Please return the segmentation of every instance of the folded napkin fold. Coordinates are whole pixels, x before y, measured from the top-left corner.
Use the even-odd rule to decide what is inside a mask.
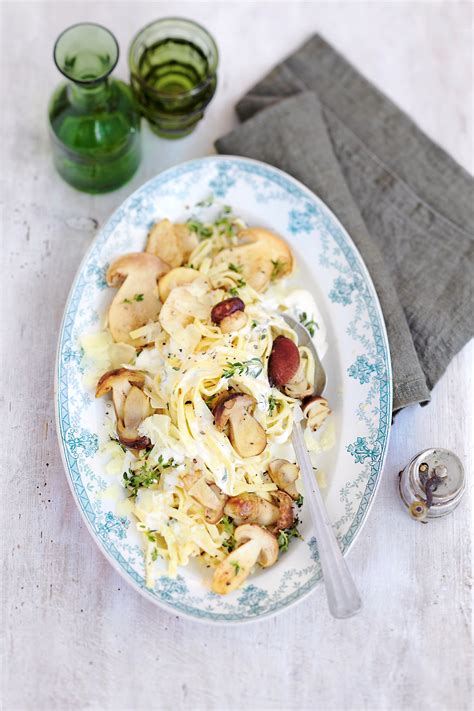
[[[273,70],[238,103],[237,112],[244,124],[215,143],[219,152],[247,156],[275,165],[297,178],[323,199],[344,225],[361,253],[375,285],[385,318],[392,358],[395,411],[414,403],[426,403],[430,398],[430,392],[452,358],[473,335],[474,233],[474,180],[460,166],[435,144],[398,108],[363,77],[339,54],[317,34],[298,51]]]

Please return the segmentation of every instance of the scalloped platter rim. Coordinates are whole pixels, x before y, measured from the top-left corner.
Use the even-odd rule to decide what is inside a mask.
[[[231,205],[234,213],[251,224],[271,228],[288,240],[295,253],[299,270],[291,282],[310,289],[326,324],[329,347],[323,363],[328,373],[327,396],[332,406],[336,444],[319,455],[318,466],[326,473],[327,485],[324,493],[328,512],[345,555],[349,550],[367,517],[382,472],[390,431],[392,402],[391,365],[385,325],[375,289],[357,248],[330,209],[301,183],[276,168],[254,160],[231,156],[212,156],[186,162],[165,171],[148,181],[123,202],[96,236],[79,267],[66,304],[59,337],[55,373],[55,401],[58,438],[67,478],[79,509],[96,543],[119,573],[146,598],[173,613],[208,622],[231,624],[266,618],[291,606],[312,592],[321,577],[316,543],[303,505],[301,531],[303,540],[295,540],[273,568],[255,573],[243,588],[224,598],[209,591],[209,573],[195,563],[182,569],[175,580],[162,574],[152,591],[145,586],[143,555],[133,521],[116,511],[116,500],[107,494],[111,488],[100,453],[98,435],[106,404],[96,401],[84,384],[79,339],[84,333],[96,330],[111,298],[105,282],[105,271],[109,262],[121,253],[143,249],[147,231],[156,220],[167,217],[173,221],[185,220],[198,203],[213,195],[215,200]]]

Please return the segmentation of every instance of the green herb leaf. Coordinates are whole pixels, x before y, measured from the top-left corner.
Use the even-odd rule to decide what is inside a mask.
[[[277,405],[277,400],[274,395],[270,395],[268,398],[268,409],[269,415],[272,415]]]
[[[319,329],[319,326],[315,320],[308,318],[307,312],[301,312],[299,315],[299,320],[302,325],[307,329],[311,336],[315,336],[315,329]]]
[[[278,538],[278,542],[279,548],[282,553],[288,551],[289,544],[292,538],[302,538],[297,528],[298,520],[297,518],[294,523],[290,528],[282,529],[279,533]]]
[[[203,239],[211,237],[213,233],[212,225],[207,225],[196,219],[191,219],[186,222],[189,229],[197,233],[200,238]]]
[[[132,303],[131,300],[130,300],[126,298],[125,298],[122,303],[130,304]]]
[[[171,458],[167,461],[164,460],[162,455],[159,455],[157,466],[151,466],[146,462],[137,470],[130,469],[123,474],[123,482],[132,497],[136,496],[140,488],[148,488],[159,483],[161,475],[163,470],[176,466],[176,462]]]
[[[256,328],[258,326],[258,322],[256,320],[252,320],[251,324],[251,328],[252,330]]]
[[[239,565],[238,561],[230,561],[231,564],[235,571],[235,575],[238,575],[239,571],[240,573],[241,568],[240,563]]]
[[[228,368],[223,372],[222,377],[227,378],[233,377],[235,375],[248,375],[256,379],[261,373],[263,369],[262,361],[258,358],[252,358],[252,359],[242,362],[227,363]]]
[[[206,198],[196,203],[197,208],[198,207],[208,207],[212,205],[214,201],[214,195],[211,194]]]
[[[236,542],[234,536],[235,526],[234,522],[227,516],[223,516],[219,523],[222,525],[224,530],[228,535],[227,539],[221,545],[230,552],[236,548]]]
[[[242,265],[236,265],[232,263],[231,262],[228,266],[229,270],[237,273],[241,273],[242,271]]]
[[[277,279],[282,273],[285,270],[286,266],[286,262],[285,262],[278,259],[276,260],[271,260],[271,262],[273,266],[271,276],[271,281],[273,281]]]
[[[295,503],[298,508],[300,508],[302,507],[304,502],[304,498],[303,495],[300,494],[297,499]]]
[[[133,297],[136,302],[140,302],[144,300],[144,294],[142,293],[138,294],[135,294],[134,297]]]

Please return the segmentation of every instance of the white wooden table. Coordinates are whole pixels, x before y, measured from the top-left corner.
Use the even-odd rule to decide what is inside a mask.
[[[300,605],[273,619],[244,627],[214,628],[177,618],[153,606],[128,587],[101,555],[77,512],[63,472],[54,429],[53,400],[53,363],[61,314],[74,273],[97,228],[134,188],[169,165],[211,152],[214,139],[236,125],[233,107],[236,99],[284,55],[296,48],[312,31],[319,30],[463,165],[472,171],[472,5],[452,3],[186,3],[12,3],[2,5],[2,101],[3,235],[1,292],[3,361],[2,534],[4,557],[2,600],[2,696],[5,709],[226,709],[342,709],[464,709],[469,707],[470,601],[470,523],[468,494],[455,514],[425,526],[412,522],[400,506],[397,491],[397,473],[417,450],[434,445],[452,447],[464,460],[470,480],[469,445],[472,440],[472,344],[456,357],[435,390],[429,408],[409,408],[396,418],[384,474],[372,513],[349,559],[364,599],[364,612],[349,621],[335,621],[328,615],[322,587]],[[145,159],[133,183],[110,195],[93,197],[73,191],[58,178],[51,167],[46,118],[46,101],[60,78],[52,62],[52,42],[64,27],[87,18],[104,24],[116,34],[123,52],[117,74],[126,79],[126,50],[133,33],[152,19],[170,14],[194,17],[215,34],[221,50],[218,92],[201,125],[192,136],[178,142],[162,142],[145,131]]]

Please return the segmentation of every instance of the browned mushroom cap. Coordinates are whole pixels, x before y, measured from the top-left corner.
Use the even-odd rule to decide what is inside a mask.
[[[303,413],[307,419],[308,427],[313,431],[317,431],[331,412],[328,402],[323,396],[309,396],[304,399],[302,406]]]
[[[172,224],[168,219],[164,219],[153,226],[149,233],[146,248],[146,252],[154,255],[158,257],[168,264],[172,268],[179,267],[185,262],[198,243],[197,235],[193,232],[184,224]]]
[[[241,457],[246,458],[258,455],[265,449],[267,441],[265,431],[258,421],[251,414],[255,408],[256,402],[255,398],[245,393],[228,393],[219,398],[213,410],[216,426],[221,432],[229,427],[229,438],[234,448]]]
[[[96,391],[96,397],[100,397],[111,391],[116,418],[117,433],[121,443],[128,448],[138,450],[148,447],[151,443],[148,437],[138,434],[138,428],[141,423],[151,412],[148,398],[140,388],[144,385],[144,376],[140,373],[123,368],[105,373],[99,380]]]
[[[276,459],[271,462],[268,468],[268,472],[273,482],[277,485],[279,489],[285,492],[292,497],[292,499],[297,500],[299,496],[295,483],[299,476],[299,470],[298,466],[284,459]]]
[[[282,238],[268,230],[261,228],[248,228],[240,231],[238,235],[238,245],[221,251],[214,257],[213,265],[233,263],[241,267],[243,279],[252,287],[258,291],[263,291],[272,280],[284,277],[291,273],[293,266],[293,258],[290,248]]]
[[[231,516],[237,525],[245,523],[254,523],[267,526],[274,524],[279,520],[279,511],[278,507],[266,500],[252,493],[243,493],[241,495],[230,497],[226,503],[224,509],[225,514]]]
[[[279,510],[279,515],[278,519],[274,525],[270,527],[270,530],[275,533],[292,526],[294,521],[293,504],[292,498],[286,493],[282,491],[278,491],[276,492],[272,492],[272,497],[278,502]]]
[[[164,274],[169,271],[169,266],[156,256],[144,253],[130,253],[120,257],[111,264],[107,272],[107,282],[109,286],[120,287],[109,309],[108,320],[111,333],[115,341],[135,345],[129,333],[152,321],[156,321],[160,310],[160,302],[157,291],[157,280]]]
[[[250,573],[253,567],[257,562],[263,567],[269,567],[277,561],[279,549],[278,543],[274,535],[257,525],[248,524],[237,527],[234,534],[238,547],[227,556],[215,570],[212,583],[212,590],[219,594],[227,594],[240,587]]]
[[[279,336],[274,340],[268,363],[268,375],[270,383],[275,386],[279,387],[289,383],[296,374],[300,366],[300,354],[297,345],[290,339],[284,336]]]

